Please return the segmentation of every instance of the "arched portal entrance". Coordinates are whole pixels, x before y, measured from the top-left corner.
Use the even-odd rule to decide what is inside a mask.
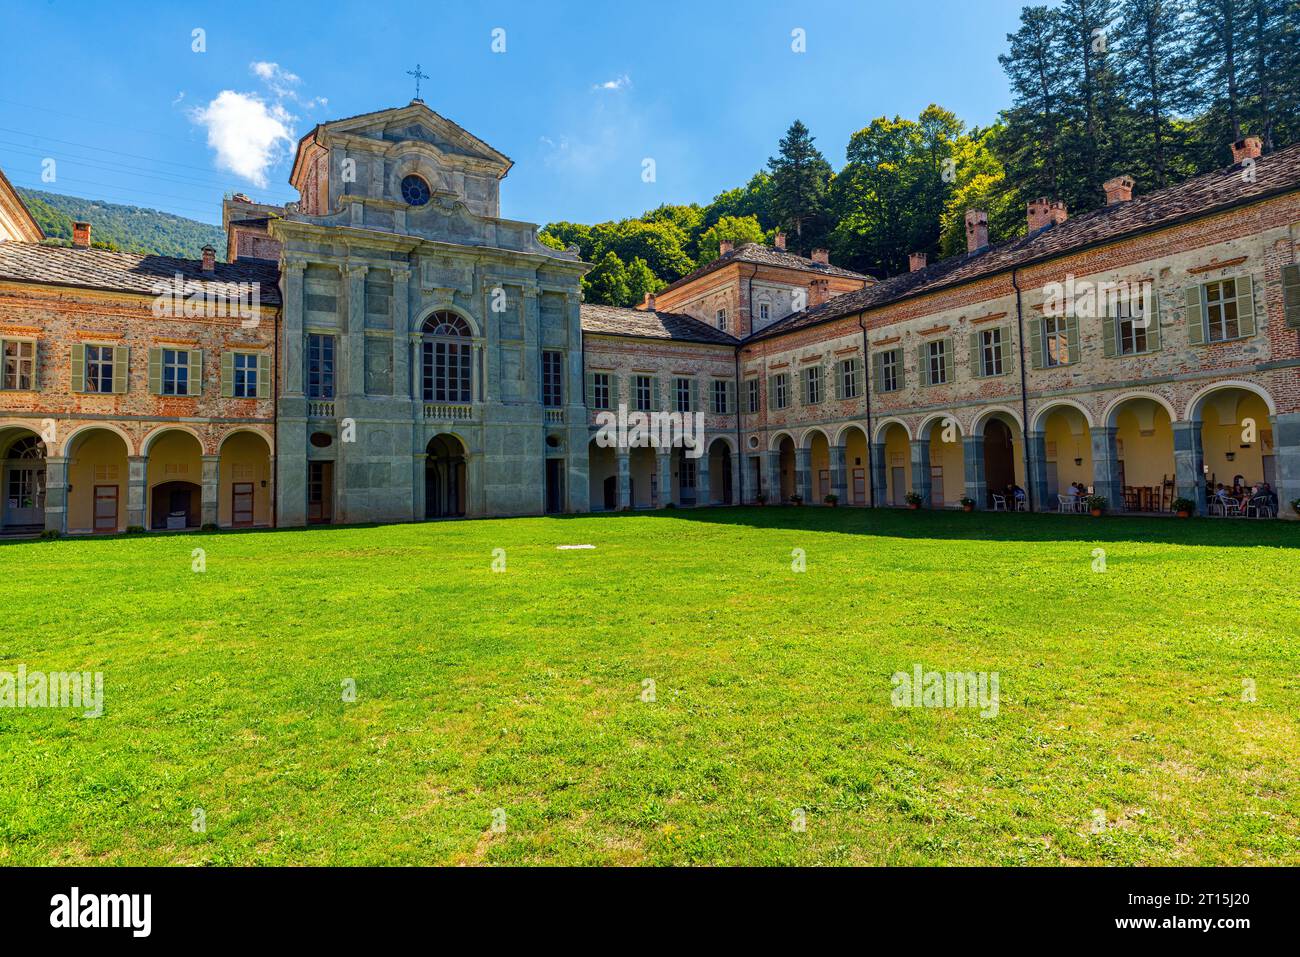
[[[811,492],[811,500],[808,504],[823,505],[828,495],[832,493],[832,482],[830,448],[828,438],[819,430],[814,430],[804,437],[809,458],[809,484]]]
[[[271,450],[267,438],[261,434],[246,430],[229,434],[220,446],[218,520],[219,525],[239,528],[270,525],[271,521],[271,502],[273,498],[273,478],[271,466]]]
[[[797,493],[796,456],[794,440],[788,436],[782,436],[778,448],[779,496],[780,502],[788,502]]]
[[[854,426],[845,429],[840,439],[845,449],[845,467],[847,473],[845,477],[847,501],[843,504],[859,506],[867,505],[868,499],[868,484],[869,479],[866,435],[861,428]]]
[[[37,434],[26,428],[0,429],[0,489],[4,496],[0,503],[0,530],[8,532],[23,532],[38,531],[45,523],[46,465],[46,447]]]
[[[1118,497],[1109,504],[1113,509],[1140,512],[1168,511],[1176,494],[1177,464],[1172,420],[1165,404],[1147,396],[1136,396],[1123,401],[1111,409],[1107,424],[1115,429],[1114,442],[1115,470],[1108,499]]]
[[[458,438],[448,434],[440,434],[431,439],[426,450],[425,477],[425,518],[430,519],[464,516],[466,496],[466,450]]]
[[[921,437],[928,440],[928,454],[930,474],[930,503],[932,508],[943,508],[958,505],[965,492],[965,483],[963,435],[959,422],[951,414],[930,419],[919,430]]]
[[[202,446],[194,435],[180,429],[170,429],[155,436],[147,445],[148,527],[153,530],[197,528],[201,523]]]
[[[590,511],[615,511],[618,507],[618,462],[616,450],[612,447],[601,446],[594,437],[588,444],[589,504]]]
[[[1220,483],[1229,490],[1239,487],[1247,493],[1257,485],[1267,484],[1270,489],[1276,491],[1277,479],[1273,429],[1271,425],[1269,406],[1257,392],[1237,387],[1223,387],[1207,393],[1192,408],[1192,421],[1199,424],[1202,456],[1201,470],[1210,495]]]
[[[908,433],[902,425],[895,422],[886,426],[883,433],[883,463],[885,490],[885,500],[876,504],[903,507],[906,503],[905,497],[912,487],[911,468],[911,445]]]
[[[1086,490],[1093,487],[1094,474],[1091,432],[1088,421],[1079,409],[1070,405],[1057,405],[1038,418],[1043,440],[1041,448],[1043,459],[1041,496],[1045,499],[1037,504],[1041,509],[1057,511],[1062,507],[1060,496],[1065,495],[1065,508],[1071,505],[1071,488],[1081,486]]]
[[[701,504],[710,504],[733,505],[736,498],[733,486],[732,466],[733,460],[730,446],[724,439],[716,438],[708,449],[709,465],[708,469],[709,479],[708,500]]]

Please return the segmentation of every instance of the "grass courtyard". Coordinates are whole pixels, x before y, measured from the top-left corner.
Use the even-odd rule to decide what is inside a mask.
[[[1282,522],[1137,519],[815,509],[763,508],[0,544],[6,626],[0,634],[0,671],[103,671],[104,716],[89,720],[78,710],[0,708],[0,864],[1300,864],[1300,526]],[[1001,698],[995,718],[970,708],[893,708],[890,675],[925,670],[998,672]],[[192,549],[203,548],[206,571],[194,572]],[[792,571],[793,549],[806,555],[806,572]],[[505,571],[493,571],[494,549],[505,549]]]

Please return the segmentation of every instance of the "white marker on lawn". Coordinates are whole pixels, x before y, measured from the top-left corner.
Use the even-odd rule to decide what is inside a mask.
[[[557,550],[591,549],[593,549],[597,546],[590,544],[581,544],[577,545],[561,545],[557,546]]]

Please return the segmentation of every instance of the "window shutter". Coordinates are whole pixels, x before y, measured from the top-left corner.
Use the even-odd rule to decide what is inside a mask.
[[[904,352],[901,346],[893,350],[896,357],[896,379],[897,391],[904,390],[906,383],[904,357]]]
[[[220,395],[224,398],[231,398],[234,394],[234,365],[235,353],[228,350],[223,350],[220,355]]]
[[[663,410],[660,386],[660,381],[658,376],[650,376],[651,392],[651,398],[650,409],[653,411],[659,411]]]
[[[776,376],[771,374],[768,378],[768,404],[769,410],[776,409]]]
[[[113,351],[113,392],[119,394],[127,392],[128,378],[129,348],[125,346],[114,346]]]
[[[609,408],[615,410],[619,407],[619,380],[616,373],[612,372],[608,376],[609,387],[608,391],[609,399]]]
[[[162,348],[150,348],[148,355],[148,389],[151,394],[158,395],[162,393]]]
[[[955,382],[955,341],[951,336],[944,339],[943,357],[944,379],[946,383],[951,383]]]
[[[70,387],[72,392],[85,392],[85,384],[86,348],[83,343],[74,343],[71,348],[71,377]]]
[[[863,387],[863,377],[864,373],[863,364],[857,363],[855,358],[852,371],[855,386],[854,390],[857,396],[862,396],[864,391]]]
[[[1185,292],[1185,312],[1189,341],[1193,345],[1204,345],[1206,332],[1206,317],[1202,289],[1200,285],[1186,287]]]
[[[845,396],[844,380],[847,373],[846,362],[842,360],[834,364],[834,379],[833,383],[834,391],[834,398],[841,401]]]
[[[726,405],[725,414],[736,414],[736,383],[732,380],[728,380],[725,384],[725,392],[724,397]]]
[[[1117,319],[1108,309],[1103,318],[1103,355],[1108,358],[1115,357],[1118,352],[1117,330],[1118,326]]]
[[[31,387],[34,392],[40,389],[39,376],[41,352],[40,340],[32,341],[32,362]]]
[[[696,377],[689,380],[689,411],[694,412],[701,411],[699,400],[699,381]]]
[[[878,394],[883,392],[883,363],[884,357],[883,353],[877,353],[872,356],[872,383],[873,391]]]
[[[1080,361],[1081,357],[1078,317],[1073,316],[1067,318],[1066,324],[1067,338],[1067,348],[1068,364],[1076,364]]]
[[[585,389],[584,393],[585,399],[585,403],[588,409],[595,409],[595,373],[588,370],[585,374]]]
[[[970,374],[974,377],[982,377],[984,374],[981,361],[981,353],[980,342],[981,334],[978,332],[971,332],[969,337]]]
[[[1159,351],[1161,342],[1160,323],[1160,303],[1158,294],[1152,290],[1150,301],[1146,305],[1148,321],[1147,330],[1147,351]]]
[[[258,355],[257,370],[257,399],[263,399],[270,398],[272,387],[272,370],[271,365],[272,357],[269,353],[263,352]]]
[[[203,383],[202,350],[189,350],[189,372],[187,381],[188,387],[188,396],[201,396]]]
[[[1300,328],[1300,265],[1283,266],[1282,273],[1284,319],[1287,328]]]
[[[1011,326],[1001,327],[999,341],[999,350],[1001,358],[1001,366],[1004,374],[1009,374],[1011,367]]]
[[[1247,275],[1238,279],[1236,285],[1238,291],[1237,298],[1237,308],[1239,331],[1242,337],[1254,336],[1256,329],[1256,324],[1254,308],[1253,283],[1253,276]]]
[[[1044,365],[1042,337],[1044,319],[1040,318],[1034,318],[1029,321],[1030,337],[1029,349],[1030,347],[1031,368],[1036,369],[1042,369]]]
[[[927,358],[927,343],[922,343],[917,347],[919,383],[924,386],[931,386],[931,381],[929,365]]]

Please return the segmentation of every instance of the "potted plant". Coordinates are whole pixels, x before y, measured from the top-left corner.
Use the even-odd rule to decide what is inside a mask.
[[[837,507],[839,499],[837,494],[831,493],[824,496],[824,504],[825,504],[831,507]]]
[[[1178,518],[1184,519],[1188,518],[1196,512],[1197,507],[1196,502],[1188,498],[1182,497],[1173,499],[1172,507]]]
[[[960,500],[960,504],[964,512],[971,512],[974,510],[975,502],[971,497],[962,497]]]
[[[1293,511],[1300,515],[1300,498],[1292,500],[1290,504]]]
[[[801,495],[797,493],[791,495],[789,500],[792,505],[797,507],[801,505],[803,501],[803,499]]]
[[[923,502],[923,497],[918,493],[914,491],[910,491],[904,496],[909,509],[916,510],[920,508]]]
[[[762,506],[766,504],[767,500],[767,494],[763,492],[760,492],[754,496],[754,500],[755,504]]]
[[[1108,507],[1108,500],[1103,496],[1093,494],[1087,497],[1086,503],[1092,517],[1100,517]]]

